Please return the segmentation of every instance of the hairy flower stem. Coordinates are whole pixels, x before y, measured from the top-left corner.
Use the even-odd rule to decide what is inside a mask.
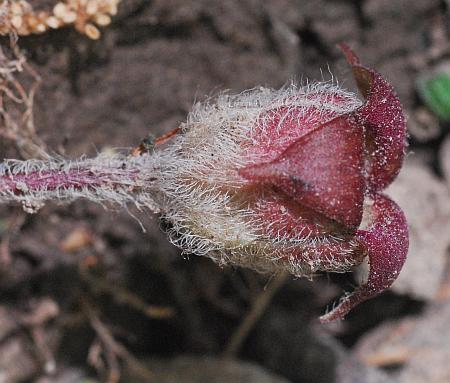
[[[408,248],[408,228],[403,211],[382,192],[396,177],[402,165],[406,144],[406,126],[402,106],[392,86],[376,71],[361,64],[357,55],[347,45],[341,45],[364,100],[330,83],[315,83],[302,86],[292,84],[277,90],[260,87],[237,94],[220,94],[214,102],[197,103],[180,127],[148,145],[146,139],[129,156],[117,154],[69,162],[58,158],[45,161],[7,161],[0,165],[0,202],[20,202],[27,211],[33,212],[48,200],[67,202],[82,197],[102,204],[133,205],[160,213],[166,224],[169,239],[185,253],[208,256],[219,264],[241,266],[265,273],[287,272],[298,277],[313,277],[318,271],[349,272],[368,256],[370,266],[368,279],[351,294],[345,294],[337,307],[320,319],[323,323],[344,317],[353,307],[389,288],[398,276],[406,259]],[[257,306],[240,331],[244,335],[258,311]],[[230,350],[237,348],[243,336],[238,335]]]
[[[140,208],[146,206],[153,210],[157,210],[153,202],[152,193],[152,187],[157,179],[155,169],[154,160],[148,155],[133,157],[118,154],[110,155],[102,154],[94,158],[71,161],[60,159],[54,159],[47,161],[34,160],[24,161],[8,160],[0,165],[0,203],[15,202],[21,203],[26,211],[34,212],[47,201],[69,202],[79,198],[86,198],[97,203],[113,203],[121,205],[132,203]]]

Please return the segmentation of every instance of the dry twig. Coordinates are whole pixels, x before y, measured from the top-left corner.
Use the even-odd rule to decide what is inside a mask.
[[[254,326],[263,314],[269,305],[273,297],[280,288],[281,288],[289,275],[286,273],[280,273],[274,277],[273,281],[263,290],[253,303],[250,311],[240,324],[231,337],[227,345],[223,354],[224,357],[229,358],[234,357]]]
[[[167,319],[172,317],[175,313],[173,308],[164,306],[160,306],[148,304],[138,296],[125,289],[118,286],[114,286],[103,279],[95,277],[86,270],[80,267],[80,275],[90,286],[95,291],[99,291],[111,295],[116,302],[120,304],[125,304],[134,309],[142,313],[151,319]]]
[[[121,344],[115,339],[107,327],[102,322],[92,306],[84,299],[82,303],[83,310],[96,334],[97,334],[101,347],[101,351],[98,343],[94,343],[90,353],[91,358],[90,361],[94,366],[101,366],[99,359],[102,350],[105,355],[106,361],[108,368],[108,375],[106,381],[108,383],[115,383],[119,381],[121,373],[119,363],[119,359],[123,360],[126,364],[135,374],[140,376],[148,382],[154,381],[154,374],[136,358]]]
[[[44,328],[45,324],[59,315],[59,307],[52,299],[44,298],[35,303],[32,311],[28,313],[20,313],[17,318],[18,323],[24,327],[27,331],[34,344],[36,356],[41,362],[43,365],[44,371],[48,374],[53,374],[56,370],[56,361],[52,350],[48,343],[48,340]]]

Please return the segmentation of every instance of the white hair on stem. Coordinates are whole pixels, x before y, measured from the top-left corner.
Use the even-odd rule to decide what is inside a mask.
[[[79,198],[85,198],[101,204],[116,204],[122,206],[132,203],[139,208],[148,207],[153,210],[157,211],[157,207],[153,203],[149,193],[155,178],[151,173],[153,165],[151,157],[147,156],[137,157],[129,157],[119,154],[109,155],[102,154],[92,159],[65,160],[61,158],[53,158],[47,161],[39,160],[20,161],[16,160],[6,160],[0,166],[0,202],[19,202],[29,213],[34,212],[46,202],[51,201],[62,203],[67,203]]]

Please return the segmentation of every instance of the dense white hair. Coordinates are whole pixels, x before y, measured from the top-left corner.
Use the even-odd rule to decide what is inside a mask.
[[[118,154],[100,155],[95,158],[72,161],[56,158],[49,161],[5,161],[0,167],[0,201],[18,201],[31,212],[48,200],[68,202],[80,197],[104,204],[114,203],[120,205],[134,204],[140,208],[145,207],[160,214],[169,224],[168,233],[172,242],[186,253],[208,256],[221,265],[229,264],[245,266],[263,272],[272,272],[285,269],[298,276],[310,276],[317,270],[346,271],[357,262],[342,239],[331,235],[313,238],[306,232],[290,238],[278,233],[271,235],[261,228],[271,224],[256,217],[251,205],[241,191],[247,182],[238,175],[237,169],[259,162],[264,155],[247,150],[255,143],[255,137],[264,135],[268,122],[258,118],[266,112],[282,107],[288,112],[294,107],[300,123],[306,124],[324,120],[324,116],[338,116],[355,110],[362,104],[355,96],[330,83],[315,83],[299,87],[293,83],[280,89],[257,88],[237,94],[221,94],[213,100],[196,104],[181,128],[182,132],[171,140],[166,146],[140,156]],[[339,261],[331,259],[324,263],[317,246],[329,244],[339,250]],[[57,187],[50,187],[48,182],[28,182],[26,175],[42,181],[51,174],[60,174],[60,180],[71,178],[71,183],[63,182]],[[290,137],[279,137],[284,141]]]

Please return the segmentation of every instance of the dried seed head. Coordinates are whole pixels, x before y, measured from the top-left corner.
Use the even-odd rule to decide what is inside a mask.
[[[86,24],[86,26],[84,28],[84,32],[89,38],[93,40],[97,40],[99,39],[101,34],[99,30],[92,24]]]
[[[24,0],[0,3],[0,35],[5,35],[11,33],[16,33],[19,35],[39,34],[44,32],[50,28],[55,29],[73,24],[77,30],[92,39],[99,39],[100,33],[96,26],[108,26],[111,22],[111,16],[117,15],[117,7],[121,0],[69,0],[59,1],[53,8],[51,12],[41,11],[36,11],[30,3]]]

